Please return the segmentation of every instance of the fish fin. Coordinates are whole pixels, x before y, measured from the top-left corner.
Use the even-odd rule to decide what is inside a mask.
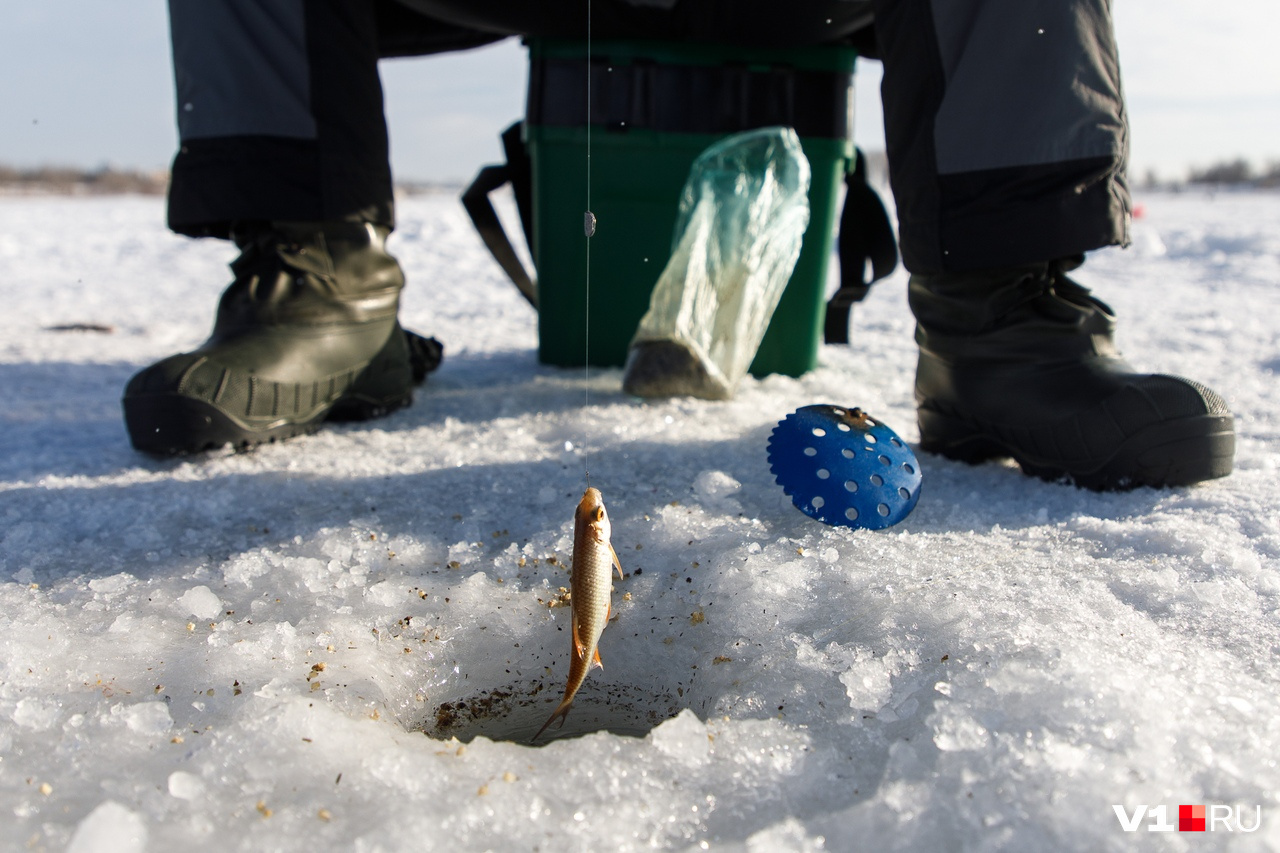
[[[620,579],[626,578],[622,569],[616,552],[611,543],[608,543],[609,550],[612,558],[613,566],[617,569]]]
[[[592,665],[601,669],[603,669],[603,665],[601,659],[598,646],[595,651],[593,656]]]
[[[556,709],[534,736],[530,739],[530,743],[535,742],[557,718],[560,718],[560,725],[562,728],[572,705],[572,699],[565,699]]]
[[[577,619],[572,619],[572,639],[576,655],[580,659],[584,657],[585,648],[579,637]]]

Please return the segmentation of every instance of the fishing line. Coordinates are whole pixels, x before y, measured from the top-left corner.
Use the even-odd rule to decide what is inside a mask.
[[[585,275],[584,316],[584,414],[590,410],[590,327],[591,265],[590,244],[596,228],[596,219],[591,210],[592,90],[592,0],[587,0],[586,65],[586,153],[585,160],[586,182],[584,223],[586,268]],[[588,463],[589,449],[589,434],[585,421],[583,427],[583,465],[586,482],[590,488],[590,476]]]

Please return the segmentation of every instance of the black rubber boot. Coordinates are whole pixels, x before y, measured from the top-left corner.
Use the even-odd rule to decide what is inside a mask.
[[[1013,458],[1027,474],[1099,490],[1186,485],[1230,474],[1234,455],[1233,418],[1219,395],[1200,384],[1176,377],[1135,373],[1120,356],[1113,342],[1113,311],[1065,274],[1082,262],[1072,259],[1005,270],[912,276],[908,290],[920,352],[915,389],[922,449],[972,463],[994,458]]]
[[[386,228],[358,222],[327,223],[263,223],[238,230],[234,238],[242,253],[231,265],[235,279],[221,298],[212,336],[195,351],[167,358],[135,375],[126,386],[122,405],[130,437],[137,450],[162,454],[196,452],[227,445],[246,447],[314,431],[325,419],[365,419],[384,415],[411,402],[413,388],[440,360],[439,344],[402,331],[397,321],[399,295],[405,281],[399,265],[385,250]]]

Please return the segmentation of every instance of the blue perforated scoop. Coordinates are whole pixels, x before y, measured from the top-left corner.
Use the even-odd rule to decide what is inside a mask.
[[[778,423],[769,439],[768,454],[772,474],[803,513],[826,524],[880,530],[902,521],[913,510],[919,498],[922,478],[918,461],[909,447],[893,430],[857,409],[828,405],[816,405],[800,408]]]

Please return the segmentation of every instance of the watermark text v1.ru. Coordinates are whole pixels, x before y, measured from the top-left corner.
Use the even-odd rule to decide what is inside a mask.
[[[1248,807],[1223,805],[1178,805],[1173,810],[1163,805],[1154,806],[1136,805],[1131,812],[1122,805],[1116,804],[1113,809],[1122,828],[1127,832],[1139,831],[1145,825],[1146,830],[1155,832],[1256,831],[1261,823],[1261,806]]]

